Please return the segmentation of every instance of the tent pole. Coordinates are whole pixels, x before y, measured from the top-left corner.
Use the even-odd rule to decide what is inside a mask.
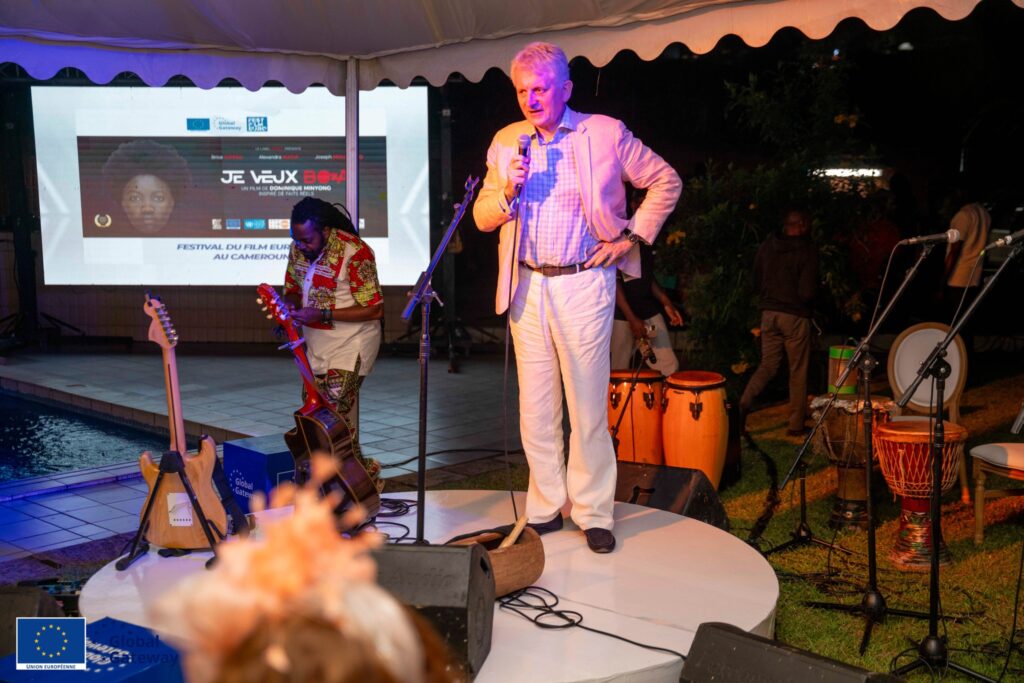
[[[359,146],[358,142],[359,120],[359,101],[358,60],[350,57],[346,62],[345,117],[346,147],[346,193],[345,204],[357,229],[360,225],[359,196],[358,192],[359,184]]]

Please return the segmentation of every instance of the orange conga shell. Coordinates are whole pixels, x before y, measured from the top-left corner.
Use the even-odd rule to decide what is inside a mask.
[[[662,388],[664,377],[654,370],[629,371],[625,370],[611,371],[608,393],[608,411],[609,429],[618,440],[616,452],[619,460],[660,465],[664,463],[662,441]],[[618,432],[613,431],[618,424]]]
[[[718,373],[703,371],[685,371],[672,374],[666,381],[662,428],[665,451],[665,465],[701,469],[717,490],[722,474],[728,441],[728,415],[726,403],[725,378]]]

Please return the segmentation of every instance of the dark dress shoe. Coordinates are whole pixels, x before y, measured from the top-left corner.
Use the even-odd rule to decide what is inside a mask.
[[[616,540],[612,532],[608,530],[600,528],[591,528],[584,531],[589,548],[596,553],[609,553],[615,548]]]
[[[528,523],[527,526],[533,529],[540,535],[560,530],[563,528],[563,518],[560,512],[556,517],[546,522],[536,523]]]

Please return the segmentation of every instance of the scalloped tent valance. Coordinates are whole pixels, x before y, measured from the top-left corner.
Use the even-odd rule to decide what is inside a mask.
[[[160,86],[181,74],[202,88],[212,88],[227,77],[253,91],[274,80],[296,93],[319,83],[337,95],[345,93],[349,59],[356,61],[359,89],[370,90],[386,79],[404,88],[418,75],[439,86],[455,71],[476,81],[491,67],[506,69],[512,56],[526,41],[547,40],[560,44],[570,57],[583,56],[601,66],[625,48],[652,60],[669,44],[679,41],[698,54],[710,51],[724,35],[736,34],[753,47],[763,45],[781,28],[793,26],[812,38],[825,37],[843,20],[855,16],[877,30],[890,29],[910,10],[924,6],[951,20],[963,19],[980,0],[591,0],[582,3],[551,0],[475,0],[466,3],[447,0],[128,0],[6,0],[0,4],[0,61],[17,63],[36,79],[48,79],[64,67],[76,67],[97,83],[106,83],[122,72],[133,72],[149,85]],[[1024,8],[1024,0],[1012,1]]]

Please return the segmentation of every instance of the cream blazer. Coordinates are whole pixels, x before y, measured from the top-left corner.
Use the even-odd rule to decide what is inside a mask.
[[[601,115],[583,114],[568,109],[570,126],[574,129],[573,141],[580,195],[588,229],[596,240],[613,241],[627,228],[649,243],[653,243],[668,215],[672,212],[681,193],[682,183],[676,171],[631,133],[620,120]],[[518,138],[522,135],[533,135],[536,129],[526,120],[508,125],[496,133],[487,152],[487,174],[473,209],[474,222],[481,231],[490,232],[500,227],[499,246],[499,270],[495,307],[498,314],[504,313],[508,305],[510,280],[513,293],[519,282],[513,247],[516,218],[504,196],[509,161],[518,151]],[[632,218],[626,218],[625,182],[649,191]],[[629,277],[640,277],[639,249],[635,246],[615,265]]]

